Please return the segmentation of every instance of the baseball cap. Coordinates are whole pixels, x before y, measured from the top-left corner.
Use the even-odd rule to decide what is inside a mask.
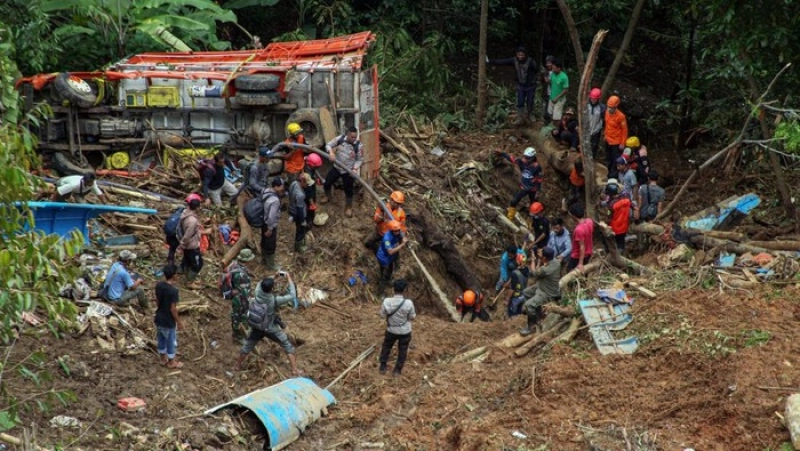
[[[284,182],[282,178],[280,177],[274,177],[271,182],[271,186],[273,187],[282,186],[284,185]]]
[[[542,256],[548,260],[552,260],[555,256],[555,250],[550,247],[546,247],[542,249]]]
[[[627,165],[627,161],[622,157],[618,157],[615,162],[618,165]]]
[[[264,157],[270,156],[269,155],[271,151],[269,147],[263,146],[259,148],[258,152],[259,156]]]
[[[119,259],[122,261],[132,261],[136,259],[137,255],[129,250],[122,250],[119,255]]]

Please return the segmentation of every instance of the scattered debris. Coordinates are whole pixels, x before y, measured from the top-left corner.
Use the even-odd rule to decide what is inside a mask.
[[[71,416],[59,415],[52,418],[50,422],[51,427],[64,428],[80,428],[82,424],[78,419]]]
[[[117,407],[121,410],[129,412],[133,412],[143,410],[146,406],[145,401],[139,398],[133,397],[128,397],[118,400]]]

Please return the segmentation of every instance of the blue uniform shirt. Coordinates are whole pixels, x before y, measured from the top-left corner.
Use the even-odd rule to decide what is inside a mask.
[[[379,262],[382,266],[388,266],[396,259],[396,255],[390,255],[388,251],[398,245],[403,237],[399,234],[395,235],[392,231],[387,231],[383,236],[376,255]]]

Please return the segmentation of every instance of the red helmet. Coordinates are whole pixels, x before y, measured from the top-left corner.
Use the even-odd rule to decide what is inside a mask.
[[[305,157],[306,162],[310,168],[317,168],[321,166],[322,164],[322,160],[320,156],[314,153],[311,153]]]
[[[199,194],[195,193],[192,193],[188,195],[185,201],[187,204],[194,200],[197,200],[198,202],[202,202],[202,198]]]
[[[529,210],[530,214],[537,214],[543,211],[544,209],[544,205],[539,202],[533,202],[530,206]]]
[[[593,88],[590,92],[590,96],[589,94],[590,99],[592,99],[596,100],[601,98],[601,90],[598,88]]]

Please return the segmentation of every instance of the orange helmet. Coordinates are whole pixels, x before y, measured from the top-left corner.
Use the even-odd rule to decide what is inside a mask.
[[[393,221],[389,221],[388,225],[390,230],[393,231],[400,231],[401,229],[401,224],[400,222],[396,220],[391,220]]]
[[[404,194],[400,191],[393,191],[390,196],[390,199],[399,204],[403,204],[405,200],[405,198]]]
[[[462,295],[464,305],[468,306],[472,306],[475,304],[476,298],[476,293],[471,290],[467,290],[463,293],[463,297]]]
[[[530,206],[529,210],[530,214],[536,214],[541,213],[544,209],[543,205],[539,202],[533,202]]]
[[[619,97],[614,95],[615,96],[610,96],[607,101],[607,106],[611,108],[615,108],[619,106],[620,102],[620,98]]]

